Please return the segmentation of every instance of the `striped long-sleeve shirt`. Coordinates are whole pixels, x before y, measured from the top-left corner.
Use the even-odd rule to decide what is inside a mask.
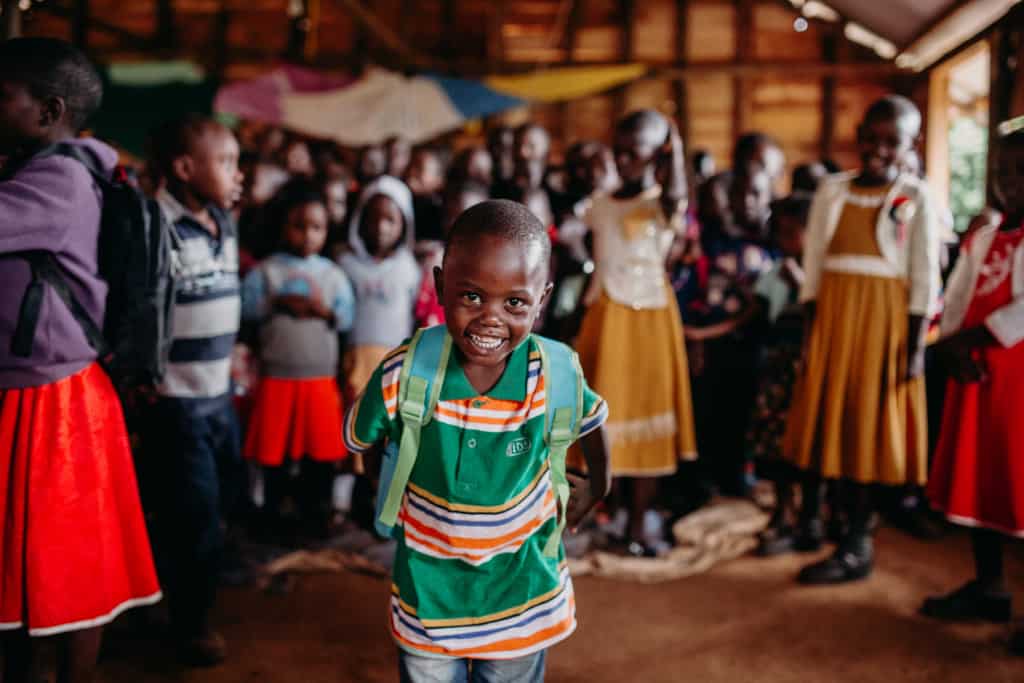
[[[545,431],[546,383],[536,342],[530,339],[514,351],[498,384],[485,395],[479,395],[467,379],[453,350],[433,418],[422,430],[420,449],[401,508],[390,612],[391,633],[400,647],[418,654],[489,659],[517,658],[544,649],[570,635],[576,626],[573,590],[562,551],[557,558],[544,557],[544,547],[556,524],[556,503],[549,470]],[[382,439],[398,440],[402,427],[397,409],[398,383],[407,346],[401,346],[386,357],[345,419],[346,442],[352,451],[362,451]],[[605,401],[585,387],[581,436],[599,427],[608,415]]]
[[[166,372],[159,389],[162,396],[180,400],[194,416],[210,414],[223,407],[230,399],[230,367],[232,350],[239,330],[241,309],[237,233],[229,214],[214,207],[209,209],[219,228],[216,236],[202,226],[189,211],[165,189],[157,196],[160,206],[176,233],[173,262],[176,292],[172,321],[172,342]]]

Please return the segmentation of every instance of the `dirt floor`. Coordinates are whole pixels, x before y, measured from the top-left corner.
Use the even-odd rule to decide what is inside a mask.
[[[719,566],[707,574],[667,584],[644,585],[584,577],[576,580],[580,628],[572,638],[550,651],[548,682],[645,681],[756,681],[772,683],[819,681],[966,681],[972,683],[1024,681],[1024,660],[1013,660],[1003,651],[1009,629],[998,625],[937,625],[914,614],[924,596],[958,586],[971,573],[968,539],[960,534],[935,542],[918,541],[884,528],[878,537],[879,565],[871,580],[837,588],[803,588],[791,580],[808,556],[764,560],[748,557]],[[156,683],[357,682],[397,681],[395,654],[385,627],[386,580],[349,573],[300,576],[291,592],[277,596],[251,589],[225,589],[216,618],[230,645],[230,660],[218,669],[182,671],[161,644],[122,622],[108,635],[99,683],[152,682]],[[1024,589],[1024,553],[1014,548],[1008,575]]]

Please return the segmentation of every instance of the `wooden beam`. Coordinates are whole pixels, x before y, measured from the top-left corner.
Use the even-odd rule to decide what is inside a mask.
[[[456,0],[442,0],[441,11],[441,25],[442,29],[439,38],[441,42],[438,51],[444,58],[446,62],[452,61],[457,55],[458,50],[456,36],[458,35],[457,28],[458,13]]]
[[[359,0],[337,0],[338,3],[348,10],[357,24],[376,40],[393,51],[402,58],[408,67],[426,70],[442,70],[446,68],[445,64],[412,48],[395,33]]]
[[[831,157],[835,134],[836,90],[836,77],[829,75],[824,75],[821,80],[821,110],[819,155],[823,160]],[[838,33],[836,28],[824,30],[822,37],[822,57],[825,63],[834,64],[838,61]]]
[[[735,0],[735,29],[734,33],[735,47],[734,60],[738,67],[750,64],[753,54],[753,6],[751,0]],[[745,132],[748,125],[747,109],[749,92],[747,77],[742,73],[735,73],[733,81],[733,98],[732,129],[734,137],[738,137]]]
[[[88,38],[90,19],[90,13],[89,0],[75,0],[74,11],[74,15],[72,23],[72,43],[79,49],[84,52],[88,52]]]
[[[157,5],[157,23],[154,40],[158,47],[164,51],[171,52],[175,49],[177,42],[177,31],[175,23],[175,16],[173,0],[158,0]]]
[[[13,38],[20,37],[22,30],[22,18],[18,0],[2,0],[2,18],[2,26],[0,26],[0,38],[5,40]]]
[[[230,62],[229,30],[231,21],[231,13],[227,6],[227,2],[222,0],[214,21],[214,52],[212,62],[212,73],[219,79],[223,79]]]
[[[674,79],[672,83],[673,95],[677,125],[684,143],[684,149],[689,152],[691,145],[691,131],[690,118],[688,114],[688,88],[685,79]],[[688,35],[687,26],[688,22],[689,0],[675,0],[676,19],[674,28],[675,58],[677,68],[684,68],[688,60]]]
[[[620,59],[622,63],[632,62],[634,51],[634,40],[636,13],[636,5],[634,0],[619,0],[619,11],[621,31]],[[614,103],[614,116],[617,121],[626,113],[627,103],[627,93],[629,84],[616,88],[613,93]]]
[[[287,46],[285,52],[285,58],[292,62],[299,63],[304,62],[306,40],[309,26],[308,9],[308,0],[301,0],[298,14],[292,14],[289,10],[289,29]]]
[[[565,54],[564,62],[568,65],[575,64],[575,48],[578,29],[582,21],[583,0],[569,0],[570,4],[569,11],[561,41],[561,46]],[[567,142],[575,137],[575,132],[572,125],[573,119],[571,115],[571,102],[566,101],[559,104],[558,111],[558,116],[563,141]]]
[[[489,4],[491,9],[488,19],[487,34],[487,64],[485,68],[491,73],[497,73],[503,68],[506,54],[503,33],[503,27],[508,7],[508,0],[498,0]]]

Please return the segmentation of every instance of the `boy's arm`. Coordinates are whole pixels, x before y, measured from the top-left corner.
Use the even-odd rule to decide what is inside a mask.
[[[349,407],[344,420],[343,434],[345,444],[350,453],[361,454],[370,451],[376,446],[385,442],[398,418],[397,409],[398,382],[406,347],[404,345],[388,354],[372,375],[363,392]]]
[[[253,322],[263,319],[268,313],[266,285],[261,268],[256,268],[247,274],[242,283],[241,294],[242,305],[241,312],[242,321]]]
[[[331,306],[334,316],[335,327],[340,333],[350,330],[354,321],[355,305],[355,296],[351,284],[343,271],[335,266],[335,273],[337,281],[337,289]]]
[[[584,416],[581,423],[579,439],[588,469],[589,477],[585,478],[571,474],[567,474],[571,489],[567,513],[566,526],[573,531],[586,516],[610,491],[611,485],[610,452],[607,445],[607,438],[604,425],[608,416],[608,407],[606,402],[589,388],[584,386]]]

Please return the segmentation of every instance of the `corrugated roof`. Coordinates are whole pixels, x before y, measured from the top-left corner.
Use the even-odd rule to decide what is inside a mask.
[[[952,0],[826,0],[827,3],[847,19],[858,23],[891,42],[899,48],[905,48],[940,20],[956,6],[966,4],[962,1]]]

